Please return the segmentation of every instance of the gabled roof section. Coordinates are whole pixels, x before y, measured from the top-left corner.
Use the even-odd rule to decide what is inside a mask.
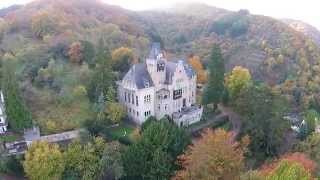
[[[166,63],[166,77],[165,84],[172,84],[172,78],[176,70],[178,63],[182,63],[184,67],[186,73],[188,77],[188,78],[192,78],[195,74],[195,72],[191,66],[192,65],[190,65],[183,60],[178,60],[180,61],[176,61],[170,62],[170,61]]]
[[[147,69],[147,68],[146,64],[140,63],[132,66],[126,75],[125,74],[124,80],[128,80],[134,83],[138,89],[142,89],[150,87],[153,87],[154,85],[150,75]]]
[[[156,42],[154,42],[153,44],[152,42],[151,50],[149,56],[150,59],[157,59],[157,57],[161,52],[161,47],[160,43]]]

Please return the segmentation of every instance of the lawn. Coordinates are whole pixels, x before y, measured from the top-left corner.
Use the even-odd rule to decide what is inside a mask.
[[[132,132],[133,132],[134,128],[132,125],[126,124],[120,124],[119,126],[112,128],[111,128],[109,132],[113,139],[128,138]]]
[[[19,135],[14,134],[11,134],[7,135],[1,135],[0,138],[0,142],[11,142],[19,140],[20,140],[23,138]]]

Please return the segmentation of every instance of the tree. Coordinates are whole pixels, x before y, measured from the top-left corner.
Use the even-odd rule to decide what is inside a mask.
[[[106,113],[107,113],[109,119],[114,123],[118,123],[122,120],[127,116],[127,112],[125,108],[122,104],[115,102],[109,102],[111,103],[107,103],[106,109]]]
[[[203,100],[202,102],[206,105],[213,103],[214,105],[214,109],[216,109],[219,102],[221,102],[224,91],[224,76],[225,70],[224,63],[224,59],[223,59],[220,47],[218,45],[214,44],[211,53],[209,67],[209,72],[208,83],[203,96]]]
[[[272,173],[265,178],[268,180],[274,180],[287,179],[308,180],[313,179],[310,173],[303,168],[299,163],[290,163],[287,161],[282,161]]]
[[[243,139],[241,143],[234,141],[234,134],[230,132],[227,132],[221,129],[216,130],[214,131],[208,129],[202,133],[202,138],[189,147],[185,153],[179,157],[179,162],[184,168],[176,173],[175,179],[187,180],[198,179],[223,179],[227,180],[232,179],[239,179],[242,170],[244,166],[244,155],[245,149],[248,143],[248,138]]]
[[[86,62],[89,66],[89,68],[94,68],[96,64],[94,57],[95,57],[95,51],[94,47],[92,43],[88,41],[80,41],[80,42],[82,46],[83,58],[84,62]]]
[[[68,53],[70,61],[73,63],[77,64],[81,64],[82,63],[84,58],[83,51],[83,47],[81,43],[79,42],[75,42],[70,45]]]
[[[102,155],[102,157],[100,162],[101,170],[100,171],[101,177],[99,178],[104,179],[119,179],[125,175],[124,168],[123,170],[123,165],[121,157],[121,154],[124,150],[124,148],[120,143],[116,142],[109,142]]]
[[[306,112],[304,116],[304,123],[303,123],[301,128],[300,129],[300,138],[303,139],[304,139],[315,131],[316,125],[316,123],[320,120],[320,116],[318,112],[312,109]]]
[[[132,49],[130,49],[125,47],[121,47],[117,49],[115,49],[112,53],[112,66],[115,71],[118,71],[123,73],[128,71],[130,67],[134,60],[134,55]]]
[[[33,34],[38,38],[42,39],[47,35],[54,33],[56,30],[56,25],[57,27],[56,20],[52,15],[45,11],[41,11],[33,16],[32,19],[32,26],[31,24]]]
[[[124,168],[127,174],[127,178],[132,179],[168,179],[172,174],[178,167],[173,165],[176,157],[182,153],[186,146],[190,143],[190,139],[188,135],[184,130],[179,128],[167,120],[164,119],[159,121],[151,121],[145,128],[142,132],[141,138],[138,139],[137,142],[130,146],[127,150],[123,155]]]
[[[200,60],[199,56],[191,56],[188,61],[189,63],[196,72],[197,74],[197,82],[203,84],[207,82],[207,75]]]
[[[249,70],[240,66],[235,66],[237,67],[234,67],[231,73],[227,78],[226,81],[226,85],[231,96],[232,97],[237,97],[241,91],[249,87],[251,83],[251,76]]]
[[[306,171],[311,174],[315,172],[316,164],[311,160],[304,154],[302,153],[297,152],[293,153],[290,153],[283,155],[278,159],[275,160],[271,163],[263,165],[261,169],[260,170],[260,174],[267,176],[274,173],[274,171],[277,171],[277,169],[281,163],[285,161],[289,163],[289,164],[293,164],[297,163],[302,166],[302,168]]]
[[[97,102],[100,96],[102,95],[105,101],[107,100],[107,96],[108,92],[109,91],[111,86],[114,86],[114,80],[115,78],[113,72],[112,74],[111,65],[111,59],[110,54],[107,47],[106,48],[102,40],[99,40],[99,45],[95,59],[96,65],[95,71],[92,76],[90,81],[87,86],[88,93],[89,99],[93,102]]]
[[[101,176],[101,163],[104,150],[105,152],[106,144],[102,138],[95,138],[94,141],[83,145],[78,140],[69,145],[68,148],[64,154],[64,158],[66,163],[66,169],[64,173],[64,179],[80,179],[87,180],[96,179]]]
[[[28,110],[22,97],[19,89],[18,82],[15,72],[16,72],[16,60],[13,56],[8,59],[4,59],[3,63],[2,72],[2,82],[1,84],[4,95],[7,118],[11,121],[9,121],[10,128],[15,131],[21,131],[25,128],[30,128],[32,125],[32,119],[31,114]]]
[[[24,169],[27,176],[32,180],[49,180],[47,179],[57,180],[61,179],[65,166],[63,155],[60,150],[57,144],[49,144],[48,142],[42,141],[37,141],[32,143],[32,144],[27,151],[25,155],[25,160],[23,163]]]
[[[274,156],[279,153],[279,148],[282,142],[284,134],[290,127],[288,122],[283,119],[287,111],[289,106],[286,100],[280,95],[275,92],[271,91],[269,87],[265,85],[253,85],[248,88],[240,93],[238,97],[233,103],[234,109],[241,115],[242,125],[240,136],[249,135],[251,139],[251,142],[249,146],[250,153],[248,155],[252,159],[256,160],[255,165],[257,165],[261,162],[265,160],[265,158]]]
[[[304,154],[308,155],[308,157],[312,160],[317,163],[317,170],[316,170],[318,177],[320,174],[320,138],[320,134],[316,133],[314,133],[307,137],[307,139],[299,143],[295,149],[300,152],[304,153]]]

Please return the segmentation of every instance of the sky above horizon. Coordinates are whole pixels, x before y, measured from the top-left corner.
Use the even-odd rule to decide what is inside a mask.
[[[287,18],[292,19],[301,20],[310,24],[316,27],[320,30],[320,13],[319,9],[320,1],[318,3],[314,0],[255,0],[103,0],[104,2],[115,5],[118,5],[124,8],[134,10],[143,10],[163,8],[167,8],[172,6],[177,3],[186,2],[198,2],[230,10],[236,11],[240,9],[247,9],[253,14],[257,14],[275,17],[276,18]],[[33,0],[0,0],[0,8],[7,7],[11,5],[18,4],[24,4]]]

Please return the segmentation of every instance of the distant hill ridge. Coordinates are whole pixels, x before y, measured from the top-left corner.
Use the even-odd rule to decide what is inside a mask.
[[[124,46],[132,48],[137,57],[141,59],[147,55],[150,42],[159,40],[167,52],[167,56],[186,59],[190,54],[199,55],[205,67],[207,65],[212,44],[216,43],[220,45],[225,56],[227,71],[238,65],[249,68],[255,80],[266,82],[275,87],[281,87],[292,81],[292,85],[305,94],[311,94],[320,90],[320,72],[316,67],[320,66],[320,51],[316,43],[319,37],[317,30],[310,28],[298,28],[290,23],[264,16],[253,15],[246,10],[234,12],[201,4],[180,4],[173,8],[162,10],[137,12],[124,9],[117,6],[112,6],[98,1],[76,0],[39,0],[23,6],[1,10],[2,17],[8,27],[2,37],[0,45],[2,52],[11,52],[17,55],[33,51],[39,50],[38,58],[44,55],[43,49],[48,49],[54,58],[66,58],[62,52],[66,49],[58,49],[65,47],[78,40],[91,41],[96,47],[101,37],[111,50]],[[32,23],[36,18],[47,18],[49,29],[40,38],[35,35]]]

